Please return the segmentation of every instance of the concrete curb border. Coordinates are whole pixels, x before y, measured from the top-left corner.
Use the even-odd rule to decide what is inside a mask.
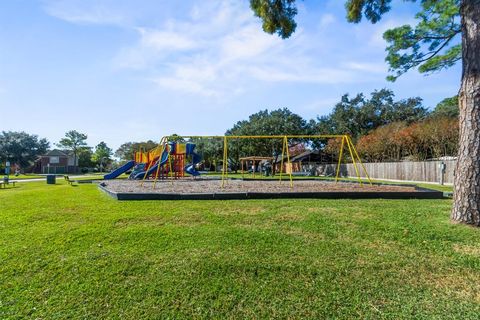
[[[443,192],[419,187],[415,186],[416,192],[323,192],[290,192],[268,193],[254,192],[232,193],[192,193],[188,194],[180,193],[120,193],[109,190],[104,183],[100,183],[98,188],[116,200],[236,200],[259,199],[443,199]]]

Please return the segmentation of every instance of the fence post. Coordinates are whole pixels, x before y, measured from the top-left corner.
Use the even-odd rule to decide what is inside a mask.
[[[444,185],[444,176],[446,169],[446,164],[442,161],[439,165],[440,173],[439,171],[440,175],[440,185]]]

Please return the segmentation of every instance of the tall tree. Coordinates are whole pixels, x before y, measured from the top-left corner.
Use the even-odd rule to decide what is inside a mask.
[[[371,96],[368,100],[361,92],[351,99],[347,93],[342,97],[340,102],[336,104],[332,112],[327,116],[318,117],[318,122],[315,127],[317,132],[325,134],[351,134],[355,139],[379,127],[398,121],[403,121],[409,124],[423,119],[428,115],[428,111],[422,104],[422,99],[418,97],[414,97],[397,101],[394,100],[395,96],[392,90],[382,89],[371,92]]]
[[[111,148],[108,147],[106,143],[102,141],[95,148],[95,150],[92,156],[92,160],[100,167],[100,172],[101,172],[105,165],[112,161],[111,157],[113,153]]]
[[[462,59],[463,65],[461,85],[459,96],[459,108],[460,140],[457,164],[455,173],[454,194],[454,207],[452,211],[452,218],[457,221],[480,226],[480,0],[463,0],[461,5],[462,51]]]
[[[93,153],[92,148],[87,146],[86,147],[82,147],[78,149],[78,166],[81,168],[90,168],[95,166],[95,164],[92,159]]]
[[[23,167],[29,166],[38,156],[45,153],[49,147],[49,143],[45,138],[39,139],[38,135],[32,135],[25,132],[17,132],[7,131],[9,132],[2,131],[0,134],[0,159],[2,163],[8,161],[16,163]]]
[[[75,171],[77,170],[78,158],[79,149],[87,146],[86,139],[87,141],[87,135],[79,132],[75,130],[71,130],[65,133],[65,137],[61,139],[57,145],[58,146],[72,152],[74,156]]]
[[[196,144],[196,150],[195,152],[201,155],[202,159],[205,163],[205,167],[211,170],[213,169],[215,171],[217,166],[222,158],[223,154],[223,141],[219,139],[194,138],[189,141]]]
[[[158,142],[155,142],[151,140],[147,140],[149,141],[141,142],[128,142],[124,143],[115,151],[114,155],[118,158],[123,161],[128,161],[133,159],[134,153],[141,150],[146,151],[150,150],[158,146]]]
[[[422,9],[416,14],[417,24],[413,26],[407,25],[385,31],[384,36],[388,43],[386,60],[389,64],[392,74],[387,78],[392,81],[409,70],[417,68],[419,72],[427,73],[450,67],[458,61],[462,61],[462,76],[459,94],[459,148],[454,187],[454,204],[451,216],[454,221],[480,226],[480,0],[419,0]],[[284,38],[288,37],[296,30],[294,18],[296,13],[294,0],[250,0],[252,11],[263,20],[264,31],[271,33],[278,33]],[[373,23],[378,22],[385,13],[390,11],[392,0],[346,0],[347,18],[350,22],[359,23],[363,16]]]
[[[184,138],[175,133],[171,135],[168,138],[169,141],[172,142],[180,143],[184,143],[186,142]]]
[[[226,135],[300,135],[309,133],[309,124],[300,116],[292,112],[286,108],[271,111],[263,110],[249,116],[249,119],[237,122],[233,127],[226,132]],[[238,164],[238,158],[242,156],[274,156],[275,160],[281,154],[283,141],[280,139],[253,139],[247,142],[243,139],[235,140],[230,139],[229,150],[231,150],[231,162]],[[295,144],[302,142],[304,140],[298,139],[294,139],[288,143]]]
[[[453,96],[455,97],[446,98],[439,102],[433,111],[431,115],[433,117],[443,117],[456,118],[459,116],[458,99],[458,95]]]

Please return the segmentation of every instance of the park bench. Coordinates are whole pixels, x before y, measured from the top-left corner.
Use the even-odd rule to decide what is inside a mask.
[[[70,185],[74,184],[72,183],[76,183],[79,181],[71,180],[68,175],[64,175],[64,178],[66,182]]]
[[[0,181],[0,188],[5,188],[9,185],[12,185],[12,187],[15,187],[16,181]]]
[[[64,177],[65,181],[71,185],[73,185],[75,183],[76,185],[81,184],[92,183],[92,180],[74,180],[70,179],[68,175],[64,175]]]

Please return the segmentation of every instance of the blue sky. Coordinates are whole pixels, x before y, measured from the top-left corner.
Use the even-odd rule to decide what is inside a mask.
[[[124,142],[157,139],[168,134],[222,134],[236,122],[261,109],[286,107],[308,119],[329,113],[342,94],[369,93],[375,89],[391,88],[398,98],[421,96],[426,106],[431,107],[444,98],[455,95],[458,90],[461,72],[460,66],[425,77],[414,70],[393,83],[386,83],[385,44],[381,36],[384,30],[413,21],[416,5],[399,1],[393,5],[397,8],[376,25],[366,22],[356,25],[345,23],[344,0],[319,1],[307,0],[299,2],[298,29],[288,41],[263,33],[259,20],[252,15],[247,0],[187,0],[181,1],[141,0],[7,0],[0,3],[0,102],[1,120],[0,130],[23,130],[57,142],[67,130],[74,129],[88,134],[90,146],[102,141],[115,148]]]

